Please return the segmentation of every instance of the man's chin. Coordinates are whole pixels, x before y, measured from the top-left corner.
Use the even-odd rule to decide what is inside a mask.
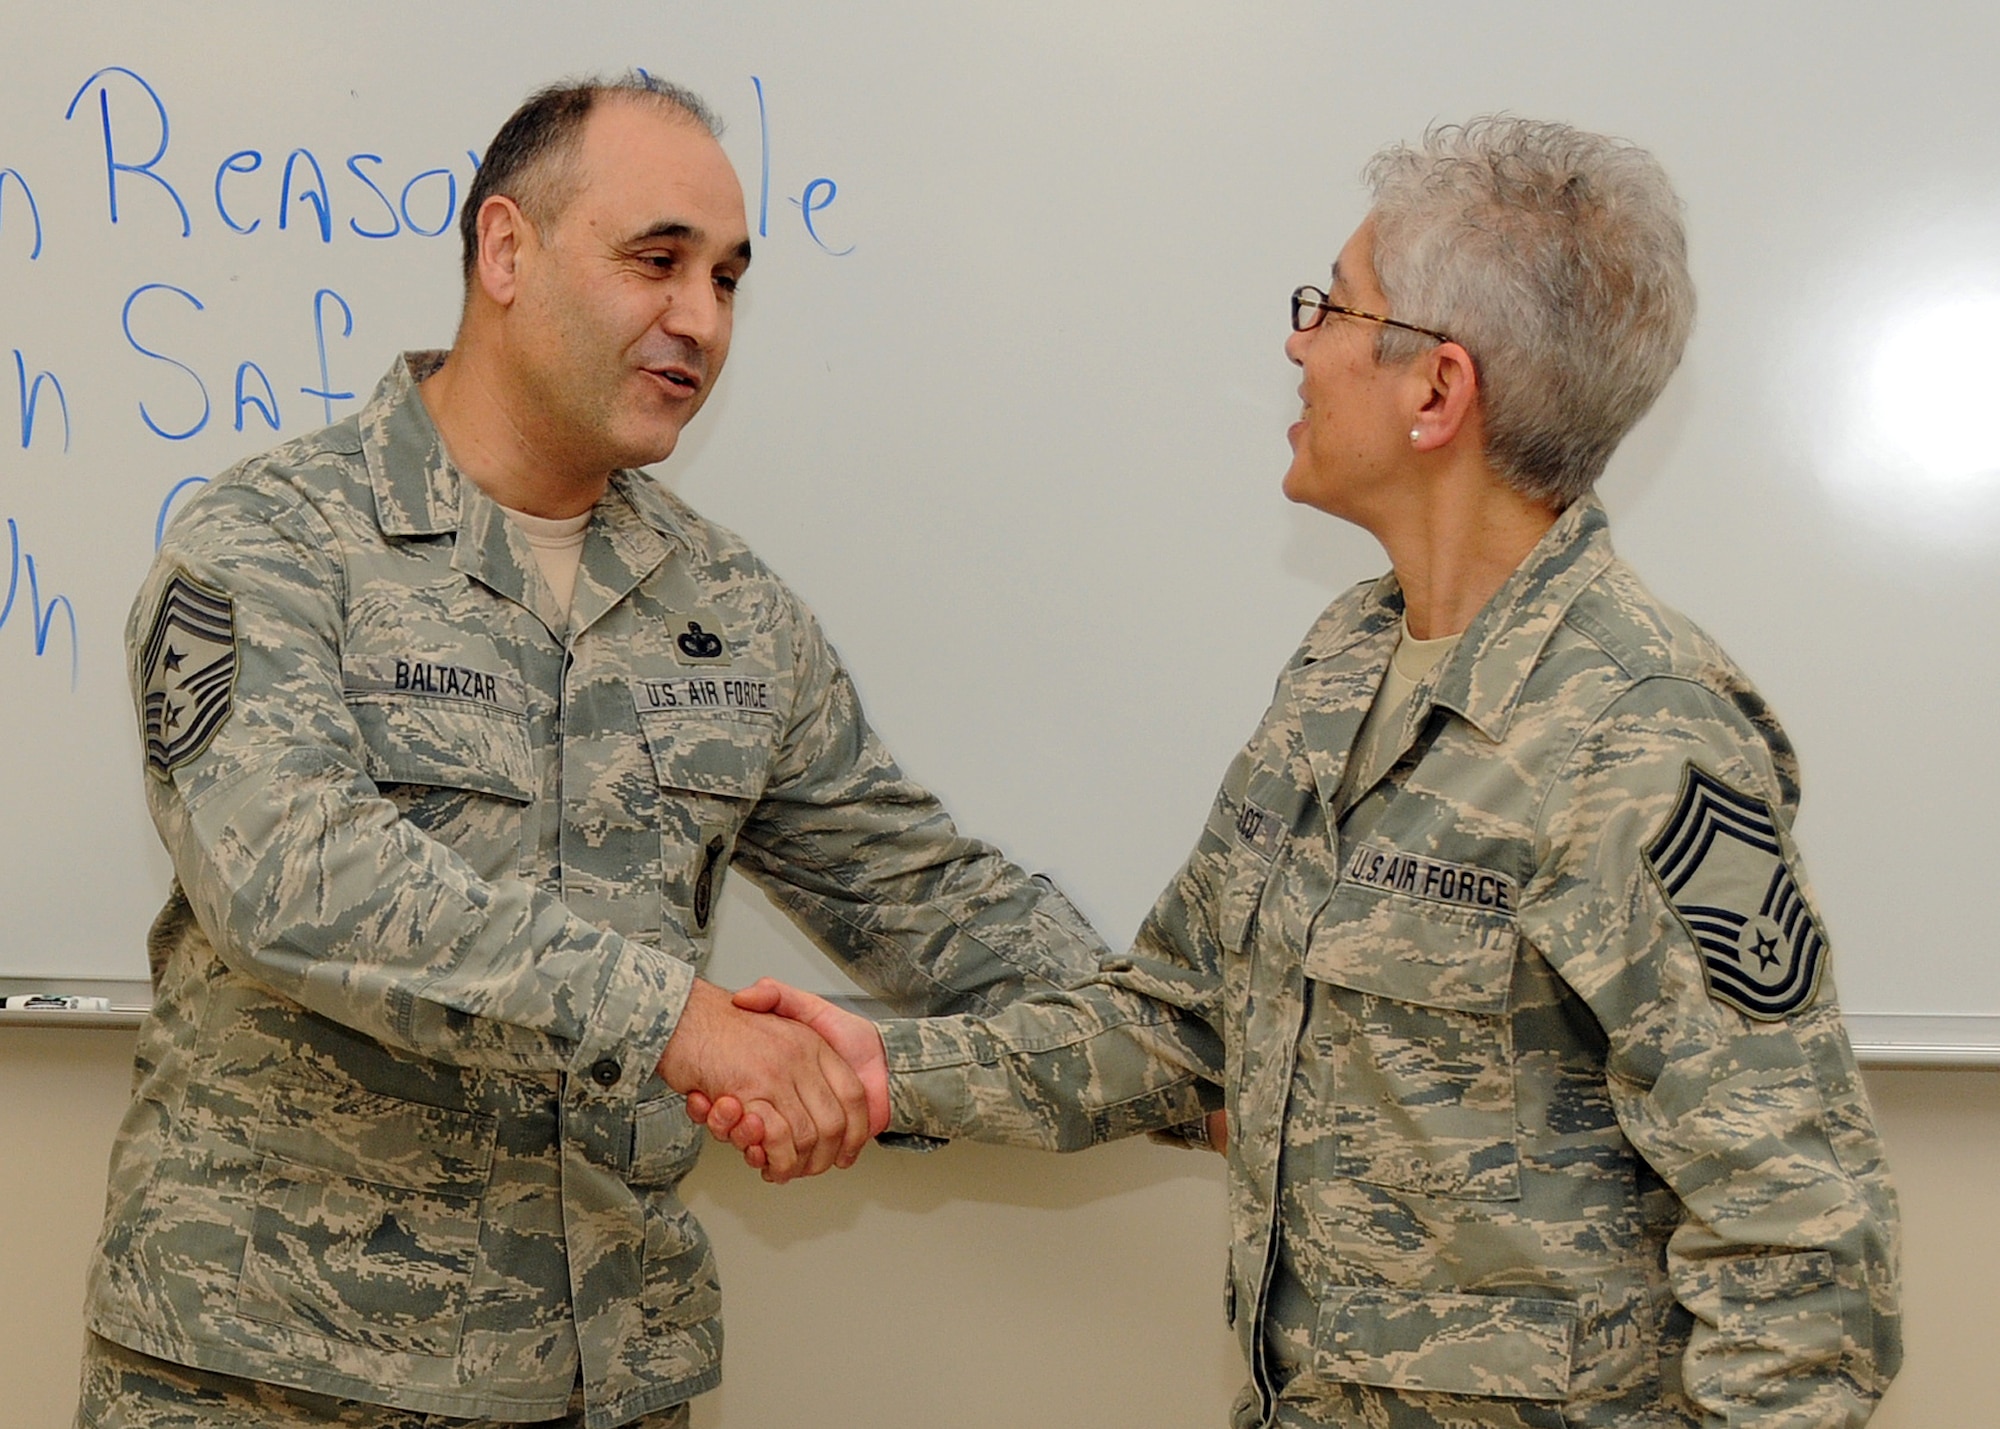
[[[663,462],[676,450],[680,433],[677,429],[668,434],[650,434],[621,444],[615,466],[625,469],[643,468]]]
[[[627,467],[649,466],[664,461],[675,451],[687,426],[705,403],[707,392],[702,392],[692,402],[677,403],[664,411],[657,407],[631,414],[634,419],[617,435],[620,439],[616,443],[625,459],[620,464]]]

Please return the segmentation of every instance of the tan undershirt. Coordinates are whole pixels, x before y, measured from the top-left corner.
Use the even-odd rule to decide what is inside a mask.
[[[525,535],[534,553],[539,570],[556,598],[558,608],[567,615],[570,608],[591,512],[586,511],[574,517],[555,519],[538,517],[503,506],[502,511]]]

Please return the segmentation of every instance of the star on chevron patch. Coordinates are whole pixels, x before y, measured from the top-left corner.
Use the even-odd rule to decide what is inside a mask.
[[[237,665],[233,625],[233,603],[229,597],[176,572],[163,591],[142,653],[145,759],[150,772],[163,779],[201,753],[229,715]]]
[[[1699,946],[1709,995],[1757,1020],[1778,1021],[1810,1003],[1815,995],[1827,953],[1826,941],[1786,856],[1768,804],[1737,792],[1690,762],[1676,806],[1645,854],[1670,902]]]

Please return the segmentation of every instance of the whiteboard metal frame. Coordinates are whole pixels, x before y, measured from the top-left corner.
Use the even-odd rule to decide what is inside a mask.
[[[2000,1016],[1850,1014],[1845,1017],[1859,1064],[1871,1068],[2000,1068]],[[105,997],[112,1003],[109,1011],[0,1011],[0,1027],[131,1028],[139,1026],[150,1005],[150,988],[143,980],[91,979],[44,980],[0,977],[0,997],[37,993]],[[888,1011],[872,999],[836,996],[832,999],[874,1016]]]

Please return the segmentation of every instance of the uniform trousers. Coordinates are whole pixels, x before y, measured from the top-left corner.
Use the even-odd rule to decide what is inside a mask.
[[[461,1418],[361,1402],[208,1371],[150,1357],[91,1334],[86,1343],[76,1429],[326,1429],[525,1429],[521,1422]],[[625,1429],[687,1429],[690,1407],[685,1402],[631,1421]],[[582,1429],[586,1418],[580,1382],[563,1417],[533,1422],[532,1429]]]

